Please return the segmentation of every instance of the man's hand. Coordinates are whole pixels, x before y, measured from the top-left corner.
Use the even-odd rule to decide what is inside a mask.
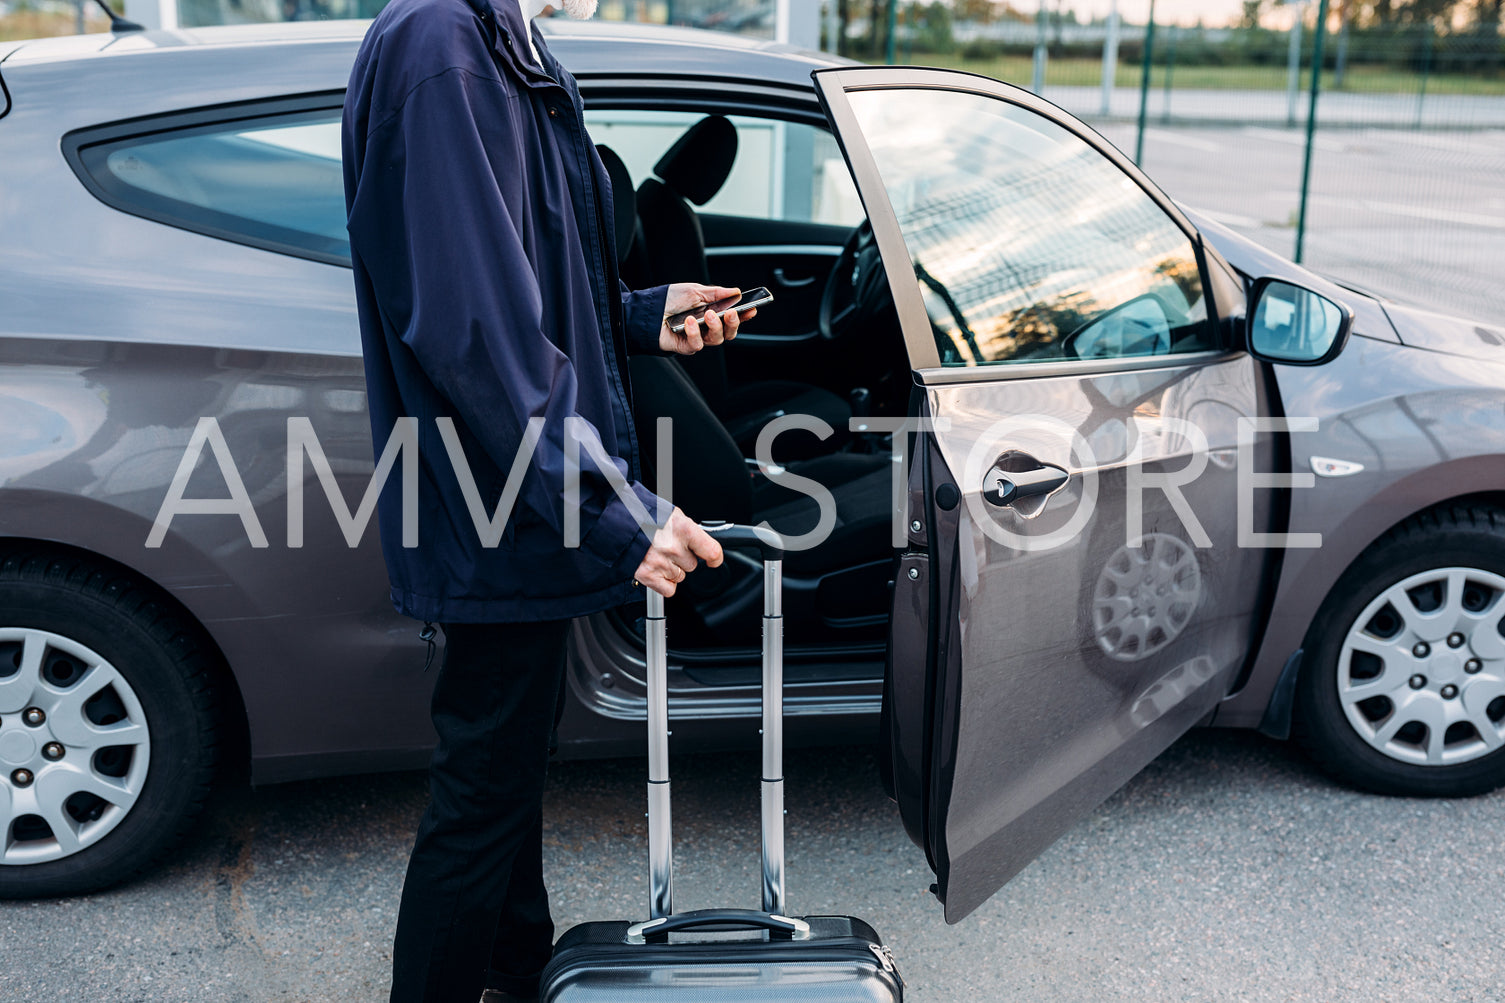
[[[655,533],[651,546],[635,574],[636,582],[666,597],[673,596],[677,587],[697,565],[697,558],[705,560],[709,567],[719,567],[723,561],[722,547],[697,524],[676,507],[667,523]]]
[[[756,308],[729,315],[724,322],[716,313],[707,314],[703,323],[690,318],[681,334],[670,332],[667,319],[660,329],[659,348],[666,352],[684,355],[696,355],[704,346],[717,346],[735,338],[741,322],[752,319],[758,313]],[[680,283],[669,286],[665,316],[670,316],[737,296],[741,290],[734,288],[709,286],[696,283]]]

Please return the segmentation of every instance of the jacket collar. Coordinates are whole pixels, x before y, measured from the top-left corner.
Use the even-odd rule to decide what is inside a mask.
[[[493,48],[504,65],[511,69],[524,84],[536,87],[558,86],[557,76],[558,65],[547,50],[540,33],[523,16],[518,0],[466,0],[489,30]],[[528,42],[530,32],[546,71],[542,72],[532,63]]]

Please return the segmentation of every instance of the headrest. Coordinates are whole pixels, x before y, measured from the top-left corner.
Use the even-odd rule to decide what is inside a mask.
[[[618,264],[625,262],[633,244],[638,218],[634,188],[630,172],[619,156],[606,145],[597,145],[596,149],[607,171],[611,185],[613,197],[614,226]]]
[[[736,129],[725,116],[713,115],[702,119],[683,134],[658,162],[654,169],[656,175],[681,196],[698,206],[703,206],[721,190],[730,175],[738,150],[738,137]]]

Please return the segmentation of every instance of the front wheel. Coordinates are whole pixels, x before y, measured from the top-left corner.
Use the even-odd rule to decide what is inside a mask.
[[[1457,507],[1436,510],[1407,520],[1371,547],[1341,579],[1314,622],[1298,687],[1297,735],[1319,763],[1348,783],[1381,793],[1412,796],[1455,797],[1481,794],[1505,785],[1505,515],[1487,507]]]
[[[128,576],[85,559],[34,553],[0,553],[0,899],[90,892],[133,876],[151,866],[177,841],[200,810],[212,779],[218,746],[210,648],[193,623]]]

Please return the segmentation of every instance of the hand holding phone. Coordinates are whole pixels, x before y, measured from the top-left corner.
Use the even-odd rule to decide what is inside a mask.
[[[714,312],[724,318],[733,313],[739,313],[771,303],[774,298],[770,290],[765,287],[759,287],[743,293],[739,296],[700,306],[691,310],[671,315],[666,321],[671,333],[678,334],[683,333],[688,319],[694,317],[699,324],[708,313]]]

